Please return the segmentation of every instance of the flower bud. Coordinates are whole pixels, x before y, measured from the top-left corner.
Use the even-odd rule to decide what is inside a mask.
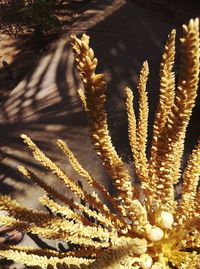
[[[172,225],[174,221],[174,219],[172,214],[166,211],[161,211],[158,217],[157,222],[159,226],[165,229],[169,229]]]
[[[163,230],[161,228],[154,226],[152,226],[151,229],[150,228],[147,232],[147,237],[152,241],[158,241],[162,239],[164,235]]]
[[[153,261],[151,257],[147,254],[143,254],[140,256],[141,260],[140,265],[142,269],[150,269],[152,265]]]

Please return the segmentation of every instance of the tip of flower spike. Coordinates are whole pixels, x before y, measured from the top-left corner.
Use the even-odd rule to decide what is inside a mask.
[[[30,176],[28,170],[23,166],[18,166],[18,170],[25,176],[28,178],[30,178]]]
[[[81,40],[87,43],[89,42],[90,36],[86,35],[88,34],[83,34],[81,38]]]
[[[29,141],[30,139],[26,134],[22,134],[19,136],[23,139],[24,143],[25,141]]]
[[[176,29],[172,29],[171,33],[174,35],[176,34]]]
[[[20,135],[22,139],[28,138],[27,137],[27,135],[23,134]]]
[[[189,24],[189,25],[193,25],[194,23],[198,28],[199,22],[199,18],[194,18],[196,19],[190,19]]]

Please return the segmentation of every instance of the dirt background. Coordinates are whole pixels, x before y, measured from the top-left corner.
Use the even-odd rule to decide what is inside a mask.
[[[49,12],[51,16],[55,16],[59,21],[59,24],[54,26],[50,31],[45,31],[43,36],[39,33],[34,34],[34,24],[29,22],[20,11],[31,1],[18,1],[9,0],[5,1],[0,1],[0,100],[5,100],[10,90],[12,90],[23,78],[26,75],[33,69],[35,64],[38,60],[43,55],[48,51],[50,44],[54,41],[58,40],[63,33],[62,28],[65,27],[70,27],[79,17],[86,8],[87,10],[88,4],[93,1],[87,0],[57,1],[55,3]]]

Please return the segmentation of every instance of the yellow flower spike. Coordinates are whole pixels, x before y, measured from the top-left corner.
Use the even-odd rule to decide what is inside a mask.
[[[176,214],[178,215],[179,223],[188,222],[192,219],[192,213],[194,209],[195,205],[195,199],[197,187],[199,182],[200,166],[200,140],[199,140],[197,145],[192,152],[192,153],[189,158],[184,171],[183,176],[182,197],[181,199],[179,209],[178,207]]]
[[[82,99],[84,103],[84,108],[87,107],[87,112],[91,129],[93,143],[98,155],[100,156],[111,177],[116,188],[118,192],[118,199],[123,205],[123,215],[124,215],[131,219],[134,214],[131,209],[131,202],[134,196],[133,187],[131,183],[130,177],[129,173],[121,159],[118,155],[112,143],[108,128],[107,120],[107,116],[104,108],[105,102],[105,92],[107,87],[102,74],[96,74],[95,70],[97,63],[93,55],[91,56],[90,50],[88,46],[88,51],[82,51],[82,40],[87,38],[85,35],[83,39],[79,39],[73,36],[72,37],[72,41],[76,62],[81,74],[85,90],[85,98],[83,98],[83,94],[81,94]],[[87,40],[89,41],[89,37]]]
[[[173,212],[176,207],[176,203],[174,199],[174,191],[173,184],[178,180],[180,173],[180,165],[183,152],[184,142],[186,131],[193,107],[195,103],[195,99],[197,95],[197,91],[199,78],[199,56],[200,52],[199,29],[199,19],[191,20],[187,26],[183,26],[183,37],[181,40],[181,58],[180,73],[174,103],[168,116],[165,125],[157,138],[158,139],[156,147],[156,158],[154,162],[154,178],[156,186],[155,200],[159,202],[165,210]]]
[[[78,93],[84,108],[85,112],[88,112],[89,111],[87,105],[86,97],[84,92],[83,89],[78,89]]]
[[[148,100],[147,96],[146,87],[149,71],[148,63],[146,60],[143,64],[140,74],[140,77],[138,85],[139,103],[139,117],[136,129],[137,156],[138,162],[136,167],[136,171],[141,181],[141,186],[144,190],[148,189],[148,162],[146,154],[147,133],[148,129]]]

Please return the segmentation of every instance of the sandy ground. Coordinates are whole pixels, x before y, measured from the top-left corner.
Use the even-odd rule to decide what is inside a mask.
[[[0,1],[0,101],[6,99],[10,91],[33,69],[35,64],[48,50],[51,43],[60,38],[62,27],[68,27],[76,21],[92,1],[86,0],[61,1],[59,2],[58,0],[54,10],[51,14],[59,19],[60,25],[57,26],[49,31],[44,32],[44,36],[34,35],[33,25],[23,20],[19,12],[19,4],[15,4],[15,1],[8,1]]]

